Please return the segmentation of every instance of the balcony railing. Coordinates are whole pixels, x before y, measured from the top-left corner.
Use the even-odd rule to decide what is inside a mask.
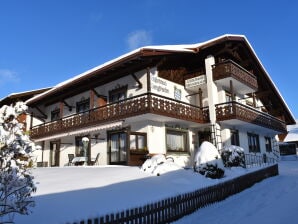
[[[225,103],[217,104],[216,107],[216,117],[218,121],[221,121],[234,119],[241,120],[246,122],[251,123],[281,132],[286,132],[286,124],[282,121],[266,113],[257,110],[253,108],[234,101]]]
[[[109,104],[81,113],[65,117],[61,119],[36,126],[31,129],[30,136],[34,139],[44,137],[69,131],[73,131],[80,128],[97,125],[113,121],[121,120],[126,118],[149,113],[165,116],[198,123],[205,123],[209,122],[209,115],[208,108],[202,108],[186,103],[152,93],[148,93],[130,98],[114,103]]]
[[[218,63],[213,66],[213,77],[214,81],[223,79],[231,77],[243,83],[251,88],[256,90],[258,87],[257,78],[251,73],[236,63],[231,60],[227,60],[222,62]]]

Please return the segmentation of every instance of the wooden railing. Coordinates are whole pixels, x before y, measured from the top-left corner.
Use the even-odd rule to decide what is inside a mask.
[[[121,120],[126,118],[149,113],[195,122],[198,123],[205,123],[209,122],[209,115],[208,108],[202,108],[186,103],[152,93],[148,93],[133,97],[103,106],[81,113],[65,117],[61,119],[33,127],[30,132],[30,136],[34,139],[60,133],[67,131],[73,131],[80,128],[96,125],[108,122]]]
[[[251,123],[271,129],[281,132],[286,132],[286,123],[274,117],[269,114],[259,111],[249,106],[240,103],[235,101],[231,101],[233,102],[222,103],[216,105],[216,120],[221,121],[235,119],[241,120],[246,122]]]
[[[214,81],[222,79],[229,77],[232,77],[252,88],[257,89],[258,87],[257,78],[251,73],[236,63],[231,60],[227,60],[222,62],[218,63],[213,66],[213,77]]]

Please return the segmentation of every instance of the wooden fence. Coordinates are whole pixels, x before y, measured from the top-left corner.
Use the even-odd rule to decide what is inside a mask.
[[[184,216],[192,213],[201,208],[213,203],[221,201],[232,195],[240,192],[250,187],[256,183],[272,176],[278,175],[278,165],[276,164],[262,169],[239,177],[219,184],[201,189],[188,193],[165,199],[155,203],[148,204],[144,206],[132,209],[128,209],[125,211],[110,214],[96,218],[85,220],[78,222],[72,222],[72,224],[125,224],[139,224],[144,223],[148,224],[169,223],[178,220]]]

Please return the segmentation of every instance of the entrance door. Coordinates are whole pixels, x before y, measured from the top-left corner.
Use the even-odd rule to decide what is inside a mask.
[[[54,142],[50,142],[50,166],[59,166],[60,164],[60,142],[58,141]]]
[[[118,132],[114,133],[110,133],[109,136],[109,144],[110,150],[109,148],[110,154],[110,164],[126,164],[127,162],[127,134],[124,132]]]
[[[198,134],[199,142],[199,146],[201,145],[203,141],[206,141],[211,142],[211,132],[209,131],[199,131]]]

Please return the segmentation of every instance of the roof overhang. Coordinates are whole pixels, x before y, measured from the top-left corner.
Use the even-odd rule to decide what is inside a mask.
[[[249,52],[265,79],[269,83],[271,92],[277,97],[286,115],[286,124],[294,124],[295,120],[293,115],[285,101],[281,95],[278,89],[268,74],[266,70],[257,56],[254,50],[251,45],[247,39],[244,35],[238,35],[226,34],[202,43],[185,45],[175,45],[153,46],[149,46],[140,48],[130,52],[87,71],[80,74],[55,86],[55,87],[41,94],[30,99],[26,102],[29,106],[33,106],[39,102],[56,94],[56,95],[67,89],[79,84],[83,82],[87,82],[93,79],[100,74],[104,77],[105,72],[113,70],[118,67],[118,68],[122,68],[126,63],[130,63],[134,61],[143,60],[149,60],[150,57],[162,56],[177,53],[181,53],[190,54],[199,53],[207,49],[216,45],[230,41],[234,41],[239,42],[244,45]]]

